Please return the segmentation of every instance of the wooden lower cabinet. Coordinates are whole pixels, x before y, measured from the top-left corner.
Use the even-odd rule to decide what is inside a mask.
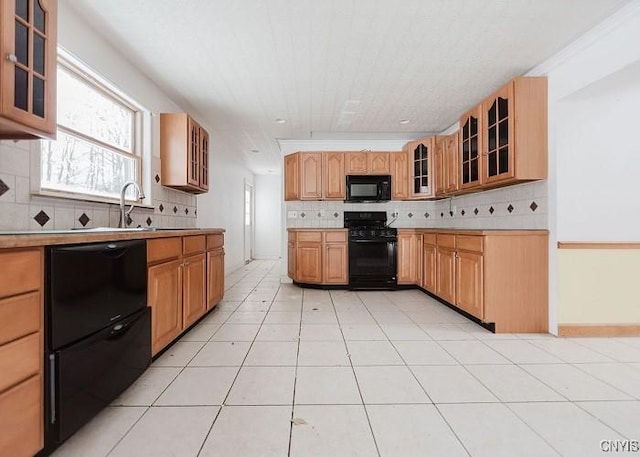
[[[482,320],[484,319],[483,296],[483,258],[482,254],[459,251],[456,256],[455,275],[455,288],[456,306],[470,314]]]
[[[181,333],[183,326],[182,301],[182,260],[176,260],[149,267],[148,272],[148,302],[152,309],[152,354],[156,354],[177,337]]]
[[[344,285],[348,284],[348,253],[347,230],[299,230],[290,230],[288,234],[288,275],[293,281],[305,284],[317,284]]]
[[[207,310],[211,309],[217,305],[222,300],[224,293],[224,251],[222,248],[207,252],[207,274],[208,278],[207,295]]]
[[[401,229],[398,232],[397,280],[398,284],[406,285],[413,284],[419,285],[421,282],[421,277],[422,239],[421,234],[411,230],[406,231]]]
[[[182,286],[183,294],[183,302],[182,306],[183,316],[183,328],[188,327],[200,318],[207,311],[206,288],[207,284],[206,279],[206,254],[199,254],[199,255],[187,257],[183,260],[183,282]]]
[[[436,295],[448,302],[454,304],[456,298],[455,291],[456,293],[455,282],[456,278],[455,274],[456,258],[455,260],[456,253],[453,248],[438,246],[437,249],[437,270]]]
[[[44,349],[43,340],[43,286],[44,282],[43,267],[43,248],[0,250],[0,265],[2,265],[2,279],[0,283],[0,456],[31,457],[44,447],[43,419],[44,415],[43,364]]]
[[[436,292],[437,276],[437,249],[435,243],[435,235],[433,242],[429,242],[425,241],[423,244],[422,261],[422,287],[430,292],[434,293]]]
[[[148,267],[148,304],[152,309],[152,354],[156,355],[221,300],[224,292],[224,255],[222,234],[215,234],[155,239],[147,241],[147,258],[151,263]]]

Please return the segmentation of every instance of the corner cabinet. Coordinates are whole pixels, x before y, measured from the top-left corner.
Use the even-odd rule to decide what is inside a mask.
[[[435,144],[434,137],[426,137],[409,143],[409,152],[410,182],[410,199],[423,199],[435,197],[434,167],[435,157]]]
[[[160,147],[161,169],[161,185],[196,194],[206,193],[209,188],[209,133],[186,113],[160,113]]]
[[[3,0],[0,5],[0,139],[23,139],[46,138],[55,139],[56,129],[56,88],[57,0]]]

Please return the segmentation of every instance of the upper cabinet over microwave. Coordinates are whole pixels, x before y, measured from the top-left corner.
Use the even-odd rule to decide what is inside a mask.
[[[55,138],[56,130],[56,86],[57,0],[1,0],[0,5],[0,89],[0,139],[14,139]]]

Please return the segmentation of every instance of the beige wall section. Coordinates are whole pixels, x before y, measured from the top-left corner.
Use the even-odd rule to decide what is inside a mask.
[[[640,300],[638,274],[640,270],[640,249],[558,249],[558,324],[640,324]]]

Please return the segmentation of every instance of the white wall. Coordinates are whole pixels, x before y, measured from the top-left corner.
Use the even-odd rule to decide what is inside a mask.
[[[280,257],[282,252],[282,203],[282,176],[276,175],[256,175],[254,183],[255,185],[255,234],[254,257],[257,259],[276,259]]]

